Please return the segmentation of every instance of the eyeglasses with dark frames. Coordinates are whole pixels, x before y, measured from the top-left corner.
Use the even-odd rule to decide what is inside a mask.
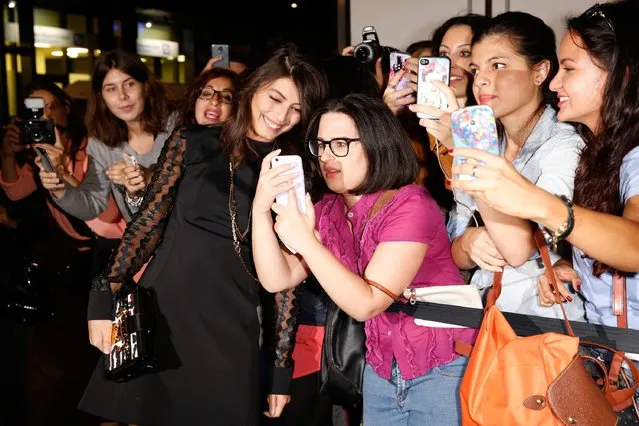
[[[350,146],[351,143],[360,141],[360,138],[334,138],[327,141],[320,139],[312,139],[307,142],[311,154],[316,157],[321,157],[323,154],[326,146],[328,146],[332,153],[337,157],[344,157],[348,155]]]
[[[226,104],[233,104],[233,92],[227,89],[220,91],[214,89],[209,86],[205,86],[200,89],[200,92],[198,97],[202,100],[209,101],[216,95],[218,102]]]
[[[602,9],[602,6],[599,2],[585,12],[583,16],[590,18],[595,17],[599,17],[604,20],[612,32],[615,33],[614,27],[611,20],[607,17],[605,13]]]

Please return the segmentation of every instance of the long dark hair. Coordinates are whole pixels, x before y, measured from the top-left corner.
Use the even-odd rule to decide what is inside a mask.
[[[180,104],[180,112],[177,124],[175,126],[177,129],[183,125],[196,124],[195,111],[195,105],[200,94],[202,87],[209,81],[216,78],[224,78],[228,79],[233,87],[233,93],[235,94],[241,89],[241,79],[239,75],[233,71],[223,68],[213,68],[204,72],[195,78],[188,87],[184,96]],[[236,104],[234,102],[233,107],[233,113],[235,110]]]
[[[639,34],[635,17],[639,16],[639,5],[627,0],[614,3],[605,3],[599,6],[595,13],[587,13],[568,19],[567,24],[568,33],[579,46],[586,50],[595,64],[608,73],[604,89],[600,120],[596,133],[582,124],[575,125],[586,142],[575,177],[574,201],[581,206],[598,212],[615,215],[622,215],[624,207],[620,194],[620,170],[623,159],[630,151],[639,145],[639,51],[636,46]],[[593,272],[597,277],[610,268],[596,261],[593,268]]]
[[[523,133],[543,112],[548,105],[556,109],[557,102],[556,93],[550,90],[550,83],[557,73],[559,68],[554,31],[539,18],[524,12],[506,12],[492,18],[484,28],[473,36],[473,46],[489,36],[504,36],[510,41],[515,51],[526,60],[531,69],[544,61],[549,61],[549,70],[547,76],[540,86],[542,98],[538,106],[521,129]],[[502,124],[498,121],[498,130],[501,139],[504,131]]]
[[[350,117],[357,127],[361,143],[368,160],[368,168],[366,177],[359,187],[355,188],[352,193],[357,195],[366,194],[388,189],[396,189],[414,182],[417,176],[419,168],[416,154],[405,132],[400,123],[390,110],[379,98],[360,94],[351,94],[339,99],[331,99],[317,110],[311,119],[306,136],[306,140],[317,138],[320,121],[323,115],[329,113],[341,113]],[[312,163],[313,173],[318,173],[317,160]]]
[[[295,45],[288,44],[278,50],[261,66],[252,73],[239,93],[238,97],[236,114],[224,124],[221,136],[222,143],[230,154],[235,168],[243,163],[248,149],[247,136],[252,124],[252,116],[251,109],[253,98],[256,92],[280,78],[291,78],[299,90],[301,107],[301,119],[299,123],[286,133],[278,137],[277,142],[283,153],[299,153],[302,149],[302,137],[313,111],[325,99],[327,92],[327,84],[325,75],[305,57],[299,53]]]
[[[452,28],[458,26],[468,26],[471,30],[473,36],[483,30],[483,29],[488,23],[490,19],[483,15],[470,13],[465,15],[457,16],[450,18],[434,30],[432,37],[432,51],[434,56],[440,56],[440,50],[443,39],[448,31]],[[466,106],[471,106],[477,104],[472,91],[472,82],[473,78],[472,74],[468,73],[467,100]]]
[[[128,140],[128,130],[126,124],[115,116],[107,107],[101,95],[103,82],[108,72],[112,69],[117,69],[129,75],[134,79],[145,86],[145,104],[141,119],[143,130],[154,135],[166,130],[167,119],[172,109],[169,92],[165,88],[150,71],[137,55],[123,50],[116,50],[103,54],[96,63],[92,77],[91,92],[88,103],[86,118],[89,130],[89,135],[96,138],[109,147],[115,147]]]
[[[36,91],[42,90],[48,92],[55,97],[62,107],[67,109],[67,125],[64,130],[71,144],[66,148],[73,163],[75,163],[77,153],[82,148],[87,136],[87,129],[83,117],[75,110],[71,97],[65,91],[52,82],[44,80],[36,80],[24,86],[21,104],[22,106],[25,99],[30,96]]]

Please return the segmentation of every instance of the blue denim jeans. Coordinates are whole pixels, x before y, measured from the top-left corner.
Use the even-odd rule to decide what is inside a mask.
[[[456,426],[461,425],[461,416],[459,392],[461,381],[469,359],[460,357],[449,363],[435,367],[423,376],[408,380],[403,379],[396,363],[394,361],[390,380],[383,379],[375,373],[370,365],[366,365],[364,373],[363,390],[363,426],[415,426],[419,425]]]

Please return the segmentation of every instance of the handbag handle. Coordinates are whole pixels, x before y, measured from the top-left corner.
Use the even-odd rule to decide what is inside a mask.
[[[576,337],[570,323],[562,302],[561,297],[558,291],[558,287],[548,249],[541,229],[537,228],[534,234],[534,238],[543,262],[545,269],[545,274],[549,281],[557,302],[560,306],[565,323],[567,332],[572,337]],[[486,309],[494,305],[501,294],[503,273],[502,271],[494,273],[494,282],[487,296]]]

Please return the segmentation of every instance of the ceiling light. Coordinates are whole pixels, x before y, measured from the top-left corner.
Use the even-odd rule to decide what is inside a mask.
[[[151,28],[153,25],[151,21],[147,21],[145,25],[146,28]]]
[[[88,49],[83,47],[70,47],[65,50],[67,50],[67,54],[71,53],[82,54],[86,54],[88,53]]]
[[[55,57],[60,57],[64,56],[64,52],[60,50],[55,50],[51,52],[51,55]]]
[[[44,43],[36,42],[34,43],[34,47],[39,48],[49,48],[52,46],[48,43]]]
[[[185,62],[185,55],[178,55],[177,57],[177,61],[181,63]]]
[[[298,4],[296,3],[291,3],[291,8],[295,8],[294,9],[298,7]]]
[[[12,8],[11,9],[16,7],[16,2],[14,0],[10,0],[8,3],[8,8]]]

